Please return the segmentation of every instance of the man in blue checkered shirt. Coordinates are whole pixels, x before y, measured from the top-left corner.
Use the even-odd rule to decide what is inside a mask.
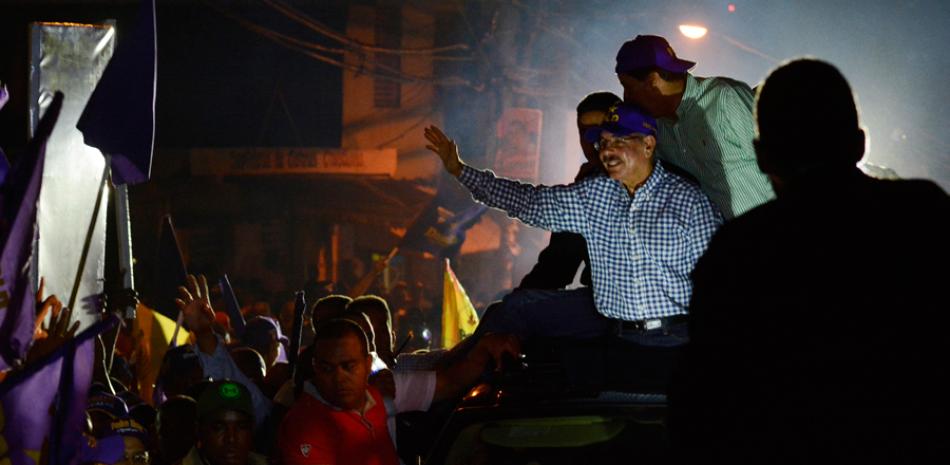
[[[616,105],[607,113],[604,124],[586,131],[585,138],[597,142],[600,159],[607,173],[589,177],[569,185],[535,186],[497,177],[491,172],[469,167],[460,160],[457,145],[435,126],[425,129],[429,149],[439,155],[448,171],[470,190],[476,200],[502,210],[528,224],[554,231],[570,231],[584,235],[590,251],[594,299],[572,291],[539,291],[517,292],[506,298],[505,310],[497,317],[507,321],[493,322],[496,330],[513,332],[522,336],[591,337],[606,334],[619,324],[624,327],[646,333],[657,330],[657,334],[646,334],[637,342],[666,346],[685,342],[685,316],[691,293],[690,272],[722,220],[721,214],[699,188],[666,170],[654,157],[656,142],[656,121],[632,105]]]

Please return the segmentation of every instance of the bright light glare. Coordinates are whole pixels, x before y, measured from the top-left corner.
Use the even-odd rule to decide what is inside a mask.
[[[99,42],[93,51],[93,55],[99,55],[106,46],[110,44],[110,40],[111,41],[115,34],[115,27],[109,27],[106,33]]]
[[[683,25],[679,25],[679,29],[682,34],[689,38],[694,39],[698,39],[703,37],[707,34],[708,30],[704,26],[690,25],[685,24]]]

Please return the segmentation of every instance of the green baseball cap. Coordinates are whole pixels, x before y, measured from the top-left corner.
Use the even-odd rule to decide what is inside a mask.
[[[197,401],[197,418],[200,422],[212,414],[221,410],[232,410],[245,413],[253,419],[255,415],[249,390],[241,383],[229,380],[219,380],[211,383],[202,391]]]

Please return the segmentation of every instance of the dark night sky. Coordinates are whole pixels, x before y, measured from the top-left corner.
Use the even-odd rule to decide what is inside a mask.
[[[342,74],[339,68],[321,63],[284,48],[246,30],[202,2],[157,2],[158,41],[158,78],[156,110],[156,149],[198,146],[339,146],[341,132]],[[49,5],[40,2],[0,5],[0,40],[7,55],[0,63],[0,79],[10,87],[11,100],[0,114],[0,145],[8,149],[23,146],[26,137],[27,49],[27,25],[31,20],[97,22],[110,18],[117,19],[119,41],[134,22],[136,3],[84,5]],[[342,2],[309,2],[298,7],[334,29],[343,30],[345,9]],[[247,2],[238,2],[237,10],[268,26],[302,35],[306,32],[261,6],[246,7]]]
[[[480,9],[480,16],[452,22],[460,30],[448,34],[475,47],[489,33],[491,9],[520,15],[519,39],[523,43],[533,34],[533,67],[551,67],[550,56],[560,53],[570,58],[557,72],[573,75],[559,98],[533,103],[569,110],[581,95],[596,89],[621,90],[612,71],[615,52],[623,41],[641,33],[666,35],[681,56],[697,61],[696,75],[726,75],[756,85],[782,60],[809,54],[835,63],[852,83],[861,105],[863,121],[870,131],[869,161],[894,168],[904,177],[929,177],[950,189],[950,106],[950,87],[938,83],[950,70],[949,34],[950,2],[939,0],[882,0],[720,1],[676,0],[665,2],[586,0],[523,0],[464,3],[466,10]],[[158,1],[159,61],[157,147],[276,145],[337,146],[340,140],[341,70],[283,48],[245,30],[199,1]],[[0,143],[8,152],[23,145],[26,137],[26,23],[31,19],[87,21],[118,18],[120,41],[123,28],[134,15],[137,2],[129,0],[0,0],[0,43],[6,56],[0,62],[0,80],[9,83],[13,96],[7,108],[0,112]],[[227,4],[268,27],[319,42],[318,37],[252,0],[236,0]],[[295,6],[339,31],[344,30],[347,1],[293,0]],[[675,25],[686,21],[704,24],[711,30],[706,38],[693,42],[679,35]],[[459,106],[460,115],[445,114],[446,121],[471,121],[471,106]],[[481,64],[481,76],[462,76],[478,80],[501,69],[495,63]],[[406,0],[410,4],[424,8],[437,2],[425,0]],[[276,97],[278,89],[287,105],[287,111]],[[726,10],[730,2],[736,6],[734,14]]]

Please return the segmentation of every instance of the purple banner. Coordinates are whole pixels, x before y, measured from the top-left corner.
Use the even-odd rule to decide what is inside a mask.
[[[0,147],[0,188],[4,185],[6,178],[10,168],[9,162],[5,154]]]
[[[144,0],[141,5],[135,28],[128,40],[119,41],[115,52],[89,100],[76,126],[83,134],[86,145],[98,148],[102,153],[111,156],[113,182],[118,185],[139,183],[149,180],[154,141],[155,117],[156,73],[157,68],[155,7],[154,0]]]
[[[115,325],[118,319],[114,316],[90,327],[49,355],[22,370],[11,375],[0,386],[0,447],[0,463],[9,463],[13,465],[37,465],[41,464],[66,465],[73,463],[81,448],[83,438],[81,432],[88,393],[93,376],[95,336]]]
[[[36,306],[29,270],[32,263],[33,244],[36,230],[37,201],[42,182],[46,143],[59,116],[64,95],[58,91],[40,123],[36,135],[10,175],[10,181],[3,186],[3,195],[0,204],[0,237],[2,241],[2,255],[0,259],[0,370],[10,369],[15,360],[23,359],[32,340]]]

